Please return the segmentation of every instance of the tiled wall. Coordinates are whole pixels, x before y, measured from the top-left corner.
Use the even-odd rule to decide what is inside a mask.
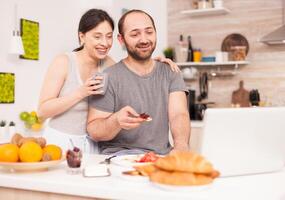
[[[247,59],[251,63],[238,69],[238,74],[233,77],[225,78],[215,78],[210,81],[210,87],[209,100],[215,101],[217,106],[224,107],[230,106],[231,102],[231,93],[238,88],[238,84],[240,80],[244,80],[246,89],[250,90],[254,88],[259,90],[261,95],[262,100],[266,100],[269,105],[280,106],[285,106],[285,45],[269,46],[262,43],[258,42],[259,38],[282,25],[283,21],[282,10],[282,0],[224,0],[224,6],[230,10],[230,13],[225,15],[196,17],[191,17],[185,14],[180,13],[181,10],[191,9],[192,5],[191,0],[168,0],[168,44],[173,47],[178,39],[180,34],[192,36],[192,42],[194,47],[201,48],[205,56],[215,55],[215,52],[220,50],[223,39],[228,35],[232,33],[240,33],[246,37],[250,46],[250,50]],[[186,82],[195,89],[198,89],[197,81]]]

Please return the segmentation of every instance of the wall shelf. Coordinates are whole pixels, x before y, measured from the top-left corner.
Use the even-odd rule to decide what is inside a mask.
[[[248,61],[229,61],[227,62],[189,62],[175,63],[181,68],[194,67],[198,69],[201,68],[202,71],[206,71],[210,70],[209,74],[213,77],[226,77],[233,76],[237,74],[237,70],[240,64],[241,65],[246,65],[251,63]],[[194,80],[198,78],[194,76],[190,79],[184,76],[184,79],[187,80]],[[224,68],[230,68],[227,70],[223,70],[221,69],[226,69]],[[213,70],[213,68],[216,68],[216,70]]]
[[[182,14],[186,14],[190,16],[196,16],[194,17],[202,16],[215,15],[219,15],[226,14],[230,12],[231,11],[225,8],[209,8],[207,9],[193,9],[185,10],[181,11]]]
[[[237,69],[238,65],[246,65],[250,63],[249,61],[229,61],[227,62],[186,62],[176,63],[177,65],[181,67],[185,67],[190,66],[190,67],[195,66],[195,67],[204,66],[235,66]]]

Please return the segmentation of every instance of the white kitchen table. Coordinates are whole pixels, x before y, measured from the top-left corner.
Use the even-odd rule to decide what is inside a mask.
[[[67,164],[64,162],[58,166],[46,171],[14,173],[0,170],[0,199],[6,200],[46,199],[62,199],[76,200],[93,198],[114,199],[179,199],[198,200],[202,199],[233,200],[237,199],[240,200],[248,199],[253,200],[285,200],[285,169],[279,172],[255,175],[224,178],[217,178],[212,185],[201,190],[194,190],[190,189],[189,191],[183,190],[164,190],[155,186],[151,183],[147,181],[140,181],[128,180],[121,178],[114,174],[108,177],[85,178],[81,175],[71,175],[66,173]],[[104,160],[105,156],[101,155],[84,155],[84,160],[83,165],[94,164]],[[111,172],[117,167],[111,164]]]

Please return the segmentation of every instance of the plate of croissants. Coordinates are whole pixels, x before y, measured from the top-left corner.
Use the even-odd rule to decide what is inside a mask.
[[[147,165],[134,166],[134,170],[121,172],[125,175],[136,176],[140,176],[147,177],[150,182],[154,185],[162,189],[171,190],[187,190],[185,191],[194,190],[207,189],[213,183],[214,179],[218,177],[220,173],[214,169],[213,165],[202,156],[196,153],[188,151],[177,151],[163,157],[159,157],[155,162]]]

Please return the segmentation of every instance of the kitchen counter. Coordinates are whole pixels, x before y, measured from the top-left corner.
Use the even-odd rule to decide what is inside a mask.
[[[66,163],[64,162],[57,167],[47,171],[27,173],[12,173],[0,170],[0,194],[2,200],[17,199],[17,197],[11,198],[12,194],[21,194],[20,199],[32,199],[32,192],[37,193],[37,197],[33,195],[34,199],[55,199],[53,195],[58,195],[58,199],[74,199],[95,198],[120,199],[209,199],[230,200],[237,199],[256,199],[285,200],[285,168],[280,172],[256,175],[225,178],[217,178],[214,183],[208,187],[200,189],[189,188],[189,190],[167,190],[159,188],[147,181],[126,180],[121,177],[113,174],[109,177],[91,178],[85,178],[81,175],[70,175],[66,173]],[[101,155],[84,155],[84,165],[94,164],[104,160],[105,156]],[[117,167],[114,165],[110,165],[111,173]],[[25,198],[23,194],[31,195]]]

